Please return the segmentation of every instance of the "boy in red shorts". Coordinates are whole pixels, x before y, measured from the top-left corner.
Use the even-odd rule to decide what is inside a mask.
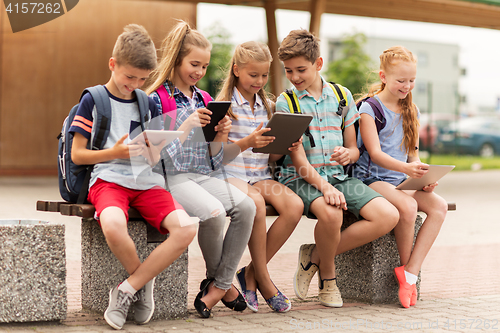
[[[136,323],[143,324],[148,323],[154,313],[154,301],[153,296],[154,278],[180,256],[191,242],[196,233],[196,226],[192,224],[188,215],[163,187],[165,178],[161,175],[152,171],[152,167],[159,161],[161,146],[138,144],[129,145],[124,143],[130,133],[140,125],[140,116],[135,90],[140,88],[156,65],[156,50],[150,37],[143,27],[129,24],[118,38],[109,62],[111,77],[105,86],[111,103],[111,119],[109,135],[102,150],[91,150],[86,147],[93,134],[92,125],[97,111],[91,94],[84,95],[70,130],[74,135],[72,150],[73,163],[80,165],[95,165],[91,175],[88,199],[96,208],[96,215],[110,249],[131,276],[111,290],[109,304],[104,316],[108,324],[116,329],[121,329],[126,320],[129,307],[133,303]],[[129,206],[136,208],[145,220],[164,234],[169,233],[169,238],[156,248],[142,264],[138,257],[134,243],[128,233],[127,226]],[[153,100],[149,100],[149,120],[159,116],[158,110]],[[152,129],[154,121],[150,121],[148,125]]]

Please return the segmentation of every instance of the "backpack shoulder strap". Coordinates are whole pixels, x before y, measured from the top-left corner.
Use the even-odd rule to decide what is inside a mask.
[[[213,99],[208,92],[207,92],[203,90],[199,89],[199,93],[200,93],[205,106],[209,105],[208,104],[208,102],[213,101]]]
[[[168,117],[170,118],[168,125],[166,124],[164,125],[168,127],[164,129],[173,130],[175,127],[175,121],[177,117],[177,108],[175,100],[172,96],[170,96],[163,84],[158,87],[156,91],[158,94],[161,102],[163,118],[164,122],[166,122]]]
[[[341,127],[342,131],[344,130],[345,126],[345,118],[349,109],[348,106],[347,95],[344,87],[340,85],[333,82],[328,82],[331,87],[336,97],[338,102],[338,106],[337,115],[341,116],[342,118],[342,123]]]
[[[343,108],[348,106],[347,95],[345,88],[341,85],[334,82],[328,82],[331,87],[336,97],[339,102],[339,110],[341,105]],[[344,118],[348,110],[346,107],[345,110],[342,110],[342,116],[344,116]]]
[[[296,113],[300,114],[301,113],[300,106],[298,99],[295,93],[292,89],[287,89],[280,95],[283,95],[287,101],[289,107],[290,113]]]
[[[145,125],[150,119],[149,103],[149,99],[145,92],[139,89],[135,89],[140,116],[140,118],[141,128],[143,132],[146,128],[145,129]]]
[[[93,125],[96,129],[93,141],[91,147],[91,149],[95,150],[102,149],[107,138],[109,134],[110,129],[111,115],[111,103],[106,89],[101,85],[96,85],[98,86],[91,87],[84,90],[83,95],[88,92],[92,95],[94,102],[96,106],[97,114],[97,118],[93,120]]]
[[[383,109],[381,105],[376,98],[372,97],[368,97],[363,101],[366,102],[371,106],[374,113],[376,119],[375,124],[376,122],[377,133],[381,133],[379,132],[385,127],[386,123],[385,115]]]
[[[358,110],[364,102],[368,103],[371,107],[374,113],[375,117],[375,123],[377,131],[377,134],[379,134],[381,130],[385,127],[386,123],[386,121],[383,109],[381,105],[376,98],[372,97],[365,97],[365,98],[358,102],[357,105]],[[359,147],[360,157],[366,150],[366,148],[364,144]]]
[[[291,113],[301,114],[300,105],[297,97],[295,93],[292,89],[287,89],[280,95],[283,95],[287,101],[290,112]],[[307,127],[304,133],[308,138],[309,138],[311,147],[315,148],[315,143],[314,138],[311,133],[309,129],[309,127]]]

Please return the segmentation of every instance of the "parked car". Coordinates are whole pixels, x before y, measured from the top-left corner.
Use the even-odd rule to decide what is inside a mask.
[[[419,120],[420,124],[419,135],[420,144],[419,145],[421,150],[435,151],[435,145],[438,138],[439,133],[442,128],[449,125],[454,119],[455,115],[446,113],[435,113],[430,116],[426,113],[422,113]]]
[[[479,155],[485,157],[491,157],[495,154],[500,154],[500,118],[480,117],[474,117],[472,118],[465,118],[451,124],[447,127],[443,129],[436,143],[436,148],[440,151],[446,153],[453,153]]]

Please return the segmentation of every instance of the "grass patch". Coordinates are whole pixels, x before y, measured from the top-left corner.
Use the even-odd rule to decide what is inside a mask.
[[[494,169],[500,169],[500,156],[496,156],[492,158],[484,158],[479,156],[465,155],[442,155],[432,154],[431,156],[425,157],[421,157],[422,162],[429,164],[444,165],[454,165],[457,167],[452,171],[462,171]]]

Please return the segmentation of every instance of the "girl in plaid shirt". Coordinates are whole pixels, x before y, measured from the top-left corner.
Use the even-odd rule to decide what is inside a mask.
[[[199,244],[206,263],[206,279],[201,282],[200,289],[194,303],[196,309],[203,318],[210,317],[212,308],[221,300],[228,307],[237,311],[243,311],[246,307],[245,300],[232,283],[233,277],[249,239],[255,214],[255,204],[247,195],[235,187],[219,179],[210,176],[211,172],[220,168],[223,160],[224,146],[223,142],[227,142],[227,134],[231,127],[231,121],[227,116],[216,125],[217,134],[213,143],[197,142],[193,139],[194,130],[209,123],[211,112],[206,108],[200,90],[194,85],[205,75],[210,59],[211,44],[205,37],[195,30],[191,29],[186,22],[180,21],[166,37],[162,45],[163,54],[157,69],[153,74],[153,82],[147,91],[156,102],[161,113],[171,111],[162,109],[162,102],[157,90],[165,88],[177,107],[174,129],[185,132],[162,150],[162,160],[167,186],[174,198],[183,205],[186,211],[200,219],[198,235]],[[230,215],[231,221],[225,235],[226,214]]]

